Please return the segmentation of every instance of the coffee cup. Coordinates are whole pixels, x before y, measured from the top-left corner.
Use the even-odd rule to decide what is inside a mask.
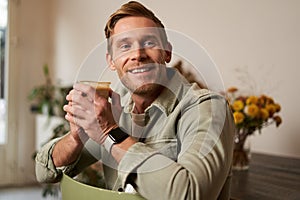
[[[109,95],[110,85],[112,83],[108,82],[104,82],[90,81],[80,81],[80,83],[89,85],[93,87],[94,88],[95,88],[97,95],[101,96],[107,99],[108,99]]]

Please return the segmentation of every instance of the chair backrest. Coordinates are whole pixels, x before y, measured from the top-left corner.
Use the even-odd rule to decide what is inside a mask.
[[[104,189],[98,188],[81,183],[64,174],[62,180],[60,184],[62,197],[62,200],[95,200],[104,199],[104,200],[108,199],[109,200],[142,200],[145,198],[143,198],[139,195],[135,194],[131,194],[122,192],[118,192]]]

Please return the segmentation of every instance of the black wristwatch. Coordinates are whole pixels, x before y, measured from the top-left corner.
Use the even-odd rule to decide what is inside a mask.
[[[123,131],[118,127],[119,128],[113,129],[108,133],[108,136],[104,142],[104,146],[106,150],[110,153],[111,151],[111,149],[114,144],[118,144],[122,142],[127,138],[129,137],[129,135]]]

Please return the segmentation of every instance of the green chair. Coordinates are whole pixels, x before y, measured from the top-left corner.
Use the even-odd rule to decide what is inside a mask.
[[[144,198],[139,195],[135,194],[126,193],[122,192],[118,192],[105,189],[98,188],[81,183],[64,174],[63,173],[63,178],[62,178],[60,187],[61,187],[62,200],[97,200],[143,200]]]

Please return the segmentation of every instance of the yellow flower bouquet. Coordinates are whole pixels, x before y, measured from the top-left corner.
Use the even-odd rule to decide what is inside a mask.
[[[233,113],[235,124],[238,129],[243,129],[243,132],[248,132],[248,134],[252,134],[256,129],[260,132],[262,128],[274,123],[278,127],[282,122],[282,120],[278,113],[281,109],[281,105],[277,103],[270,97],[265,95],[255,96],[236,96],[237,88],[232,87],[228,89],[227,94],[228,99]]]
[[[238,89],[234,87],[232,87],[227,90],[227,97],[231,108],[233,113],[234,121],[236,126],[235,145],[233,160],[233,168],[240,169],[248,169],[249,160],[247,154],[244,150],[244,144],[246,139],[248,135],[252,135],[257,129],[261,134],[261,129],[272,124],[275,124],[277,128],[282,122],[282,118],[277,114],[280,112],[281,108],[280,104],[276,103],[271,97],[264,95],[257,96],[251,95],[249,96],[237,95]]]

